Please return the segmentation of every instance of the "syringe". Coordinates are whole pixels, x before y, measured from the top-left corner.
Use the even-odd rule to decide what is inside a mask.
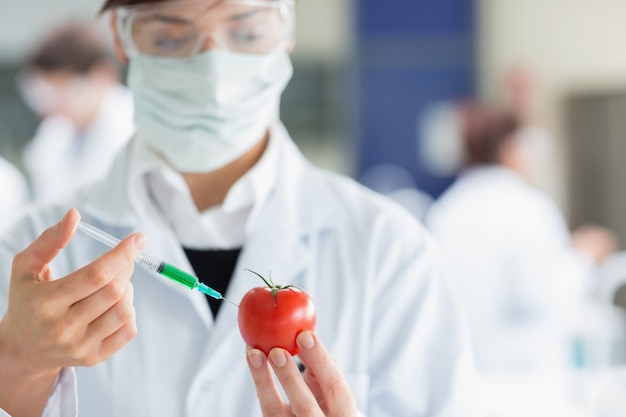
[[[236,306],[236,304],[225,298],[217,291],[198,280],[198,278],[175,267],[166,262],[144,252],[141,252],[135,259],[136,263],[153,272],[177,282],[191,289],[195,289],[217,300],[224,300]],[[94,226],[88,224],[80,220],[77,225],[77,229],[85,234],[106,245],[113,248],[119,244],[120,240]]]

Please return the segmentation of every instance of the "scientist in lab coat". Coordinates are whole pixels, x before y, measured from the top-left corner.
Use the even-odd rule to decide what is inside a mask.
[[[0,199],[0,234],[14,221],[21,216],[22,212],[26,205],[30,200],[30,195],[27,180],[19,169],[5,158],[0,157],[0,190],[2,190],[2,199]]]
[[[24,149],[23,160],[35,199],[60,199],[76,190],[104,177],[108,171],[116,154],[124,147],[134,132],[132,95],[119,81],[119,71],[99,34],[85,22],[71,22],[56,28],[46,35],[38,46],[26,59],[18,77],[18,86],[24,100],[34,112],[42,118],[34,136]]]
[[[12,416],[73,416],[108,417],[209,416],[232,417],[277,416],[459,416],[469,356],[458,312],[439,272],[440,261],[431,237],[409,213],[349,179],[311,166],[300,153],[278,119],[279,99],[293,72],[288,52],[293,45],[294,1],[190,0],[165,2],[109,0],[103,8],[112,11],[111,22],[120,58],[129,63],[128,83],[134,94],[137,135],[117,158],[107,179],[62,204],[32,210],[0,245],[0,314],[0,381],[11,381],[0,389],[0,408]],[[303,332],[297,337],[305,370],[301,373],[295,361],[278,347],[266,355],[255,349],[246,349],[237,327],[237,307],[208,301],[202,294],[133,267],[133,259],[143,250],[188,270],[235,302],[260,281],[243,268],[272,272],[273,280],[305,287],[317,304],[316,332]],[[112,251],[75,230],[78,218],[125,239]]]
[[[591,275],[593,264],[602,260],[616,248],[612,233],[598,227],[588,227],[578,232],[572,241],[563,217],[552,200],[531,186],[527,180],[540,158],[537,149],[546,149],[534,142],[539,136],[526,132],[514,112],[478,103],[465,103],[459,107],[461,137],[468,163],[456,182],[434,203],[426,223],[441,243],[451,284],[468,319],[478,371],[482,373],[494,372],[541,371],[567,368],[572,363],[571,330],[578,303],[592,284]]]

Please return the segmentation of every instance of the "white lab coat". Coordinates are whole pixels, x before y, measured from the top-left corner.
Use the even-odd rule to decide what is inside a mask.
[[[0,233],[15,220],[21,216],[21,212],[30,199],[30,195],[27,181],[21,171],[11,163],[0,156],[0,188],[2,195],[0,199]]]
[[[57,116],[51,116],[44,119],[38,127],[34,137],[26,146],[23,153],[23,161],[32,187],[34,199],[57,199],[106,176],[116,155],[130,139],[134,131],[132,94],[124,87],[120,85],[111,88],[104,97],[99,110],[93,121],[80,133],[68,119]]]
[[[316,302],[318,318],[316,331],[345,373],[363,414],[373,417],[433,416],[454,415],[454,397],[463,383],[468,357],[457,312],[439,273],[437,252],[429,235],[408,213],[350,180],[308,165],[282,128],[278,129],[281,143],[277,185],[265,203],[254,231],[244,247],[225,297],[236,301],[260,282],[243,268],[271,272],[274,280],[304,287]],[[92,368],[75,368],[79,414],[91,417],[158,417],[187,416],[252,417],[261,415],[256,394],[245,359],[245,345],[238,331],[236,307],[224,303],[215,321],[203,295],[137,268],[133,277],[138,336],[110,359]],[[31,212],[0,247],[0,263],[5,266],[0,277],[0,312],[5,311],[11,257],[48,226],[56,222],[70,205],[78,207],[84,220],[121,237],[140,230],[149,236],[146,251],[186,270],[192,270],[178,240],[154,206],[147,212],[136,212],[132,201],[148,195],[129,198],[127,184],[133,142],[118,158],[110,178],[63,207],[52,207]],[[102,245],[78,233],[52,265],[57,278],[89,262],[105,251]],[[72,375],[65,374],[48,410],[48,416],[73,416]]]
[[[452,288],[457,292],[463,310],[468,320],[479,372],[536,371],[562,369],[572,363],[569,328],[579,299],[583,296],[591,266],[590,260],[576,253],[571,249],[568,230],[562,216],[554,203],[545,196],[525,183],[521,177],[506,168],[493,166],[473,168],[464,173],[440,198],[433,206],[427,220],[427,224],[441,244]]]

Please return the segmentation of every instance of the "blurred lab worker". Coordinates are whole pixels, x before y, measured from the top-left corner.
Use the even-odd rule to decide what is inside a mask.
[[[167,416],[350,416],[393,417],[457,415],[469,362],[468,349],[458,311],[441,276],[437,250],[431,236],[407,211],[350,179],[311,166],[297,149],[279,119],[279,99],[293,73],[289,53],[294,45],[295,3],[290,0],[208,0],[144,1],[108,0],[103,9],[111,11],[111,24],[120,60],[128,63],[128,84],[134,95],[137,134],[117,158],[108,177],[60,205],[43,206],[29,213],[0,245],[0,381],[11,381],[0,389],[0,407],[13,416],[114,416],[152,417]],[[279,347],[265,353],[245,346],[237,326],[237,309],[133,266],[133,260],[142,249],[188,271],[236,303],[246,291],[262,283],[245,269],[271,272],[275,281],[305,288],[317,304],[316,332],[302,332],[298,337],[303,373],[295,360]],[[125,239],[112,251],[76,230],[79,219]]]
[[[570,363],[570,320],[590,284],[594,262],[599,262],[615,250],[616,244],[612,233],[598,227],[590,227],[578,233],[574,246],[562,214],[552,200],[528,184],[527,179],[537,159],[536,136],[529,142],[514,112],[478,103],[465,103],[459,107],[463,142],[468,163],[456,182],[435,202],[428,216],[427,224],[441,243],[452,287],[456,292],[468,321],[479,372],[547,371],[567,368]]]
[[[2,190],[2,199],[0,199],[0,234],[15,220],[21,215],[21,212],[30,199],[28,184],[25,177],[19,169],[5,158],[0,157],[0,190]]]
[[[72,22],[56,28],[46,35],[38,46],[26,59],[18,77],[18,86],[25,101],[42,119],[34,137],[27,145],[24,151],[23,159],[35,199],[59,198],[104,177],[110,168],[115,155],[128,141],[134,132],[132,95],[119,81],[119,71],[101,36],[85,22]]]

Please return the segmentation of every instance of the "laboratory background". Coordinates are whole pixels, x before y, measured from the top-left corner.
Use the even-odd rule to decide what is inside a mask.
[[[465,314],[476,357],[475,399],[484,416],[626,416],[626,237],[626,24],[626,3],[622,0],[582,1],[560,0],[298,0],[297,44],[293,53],[294,76],[283,96],[280,115],[296,143],[314,164],[351,176],[364,185],[397,201],[422,221],[440,243],[447,278]],[[102,143],[89,153],[74,143],[82,130],[46,113],[36,101],[45,85],[33,81],[31,57],[55,31],[68,25],[87,24],[112,57],[108,16],[97,17],[102,0],[0,0],[0,182],[6,203],[0,203],[0,218],[11,219],[32,202],[74,191],[61,185],[75,178],[85,179],[98,163],[105,172],[107,152]],[[132,132],[132,99],[124,87],[124,68],[111,63],[116,100],[97,132],[113,127],[120,140],[102,142],[120,148]],[[466,146],[469,137],[515,144],[527,166],[523,176],[502,158],[468,164]],[[70,167],[77,162],[64,179],[54,166]],[[58,174],[53,185],[39,183]],[[44,171],[46,160],[56,174]],[[516,122],[502,127],[507,116]]]

